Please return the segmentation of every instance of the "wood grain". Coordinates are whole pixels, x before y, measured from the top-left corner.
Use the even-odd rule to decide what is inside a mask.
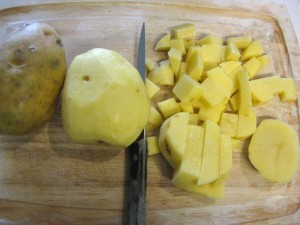
[[[272,55],[272,65],[260,71],[261,75],[277,73],[285,77],[293,77],[300,91],[300,53],[298,44],[286,10],[281,5],[265,4],[254,1],[251,7],[238,1],[223,2],[215,1],[209,4],[204,1],[189,0],[158,3],[154,1],[136,2],[60,3],[14,7],[0,11],[0,28],[9,23],[17,23],[27,21],[42,21],[50,24],[61,34],[69,64],[76,55],[96,47],[103,47],[118,51],[132,63],[135,64],[137,42],[142,22],[146,23],[146,40],[147,57],[157,61],[167,57],[164,53],[158,54],[153,51],[154,45],[162,34],[170,31],[173,26],[188,22],[194,23],[197,28],[197,38],[210,33],[225,37],[243,34],[261,40],[266,51]],[[60,116],[60,105],[51,119],[44,127],[32,134],[20,137],[0,136],[0,217],[2,221],[20,224],[84,224],[126,224],[126,216],[124,212],[126,203],[126,195],[127,153],[123,150],[105,144],[93,145],[81,145],[72,143],[67,137],[63,129]],[[173,186],[170,181],[173,172],[161,156],[157,155],[149,158],[148,167],[147,220],[148,224],[220,224],[253,222],[265,224],[288,223],[293,224],[300,219],[300,170],[291,182],[284,184],[276,184],[265,181],[251,165],[247,157],[247,141],[242,148],[234,153],[234,167],[227,185],[224,199],[216,201],[200,196],[189,194]],[[288,123],[299,133],[299,109],[297,103],[281,103],[277,98],[266,105],[256,108],[260,120],[267,117],[279,118]],[[154,102],[171,96],[168,89],[164,89]],[[293,218],[288,221],[280,218]]]

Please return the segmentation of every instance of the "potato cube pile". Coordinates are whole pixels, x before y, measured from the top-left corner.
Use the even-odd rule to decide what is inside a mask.
[[[153,105],[150,112],[149,120],[146,130],[152,134],[154,130],[159,130],[159,135],[148,137],[149,155],[161,152],[164,157],[174,170],[172,183],[178,187],[192,193],[200,194],[216,199],[224,197],[224,186],[232,165],[232,145],[238,145],[239,141],[251,137],[256,130],[257,120],[254,108],[258,105],[265,104],[278,95],[281,101],[293,101],[297,99],[295,84],[293,78],[282,78],[279,74],[258,79],[257,75],[262,67],[268,65],[271,61],[270,55],[265,53],[261,42],[248,36],[231,37],[226,39],[213,35],[208,35],[199,40],[195,39],[196,29],[194,25],[189,23],[173,27],[171,35],[167,34],[160,39],[155,47],[155,51],[162,51],[166,52],[167,59],[156,63],[147,58],[146,63],[147,75],[146,86],[150,100],[155,97],[165,85],[169,88],[173,97],[157,102],[152,101]],[[231,109],[228,113],[228,104]]]

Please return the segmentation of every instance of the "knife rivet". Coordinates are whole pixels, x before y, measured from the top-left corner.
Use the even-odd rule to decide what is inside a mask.
[[[136,154],[133,155],[133,160],[136,161],[137,161],[138,158]]]

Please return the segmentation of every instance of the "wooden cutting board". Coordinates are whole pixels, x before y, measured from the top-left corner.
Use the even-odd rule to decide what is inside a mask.
[[[294,77],[299,93],[300,87],[300,55],[299,46],[286,10],[283,6],[270,3],[264,4],[255,1],[247,4],[243,1],[214,1],[208,4],[203,1],[190,0],[182,2],[178,1],[162,2],[152,1],[126,2],[121,1],[117,2],[37,4],[29,5],[37,1],[26,1],[25,5],[0,10],[0,28],[10,23],[18,23],[28,21],[41,21],[50,24],[60,33],[65,47],[68,65],[76,55],[96,47],[108,48],[119,52],[135,65],[137,42],[142,23],[146,23],[146,41],[147,57],[157,61],[167,57],[164,53],[158,54],[153,51],[154,45],[163,33],[169,33],[173,26],[188,22],[195,24],[197,28],[197,38],[210,33],[225,37],[236,35],[249,35],[262,41],[265,51],[271,55],[273,64],[261,70],[260,74],[278,73],[283,77]],[[105,144],[93,145],[83,145],[72,143],[67,137],[63,129],[60,114],[60,104],[51,119],[44,127],[32,134],[20,137],[0,136],[0,221],[27,224],[126,224],[126,176],[128,172],[126,151]],[[242,148],[234,152],[234,164],[231,175],[226,185],[225,195],[224,199],[216,201],[200,196],[189,194],[171,185],[172,171],[160,154],[148,158],[147,220],[148,224],[220,224],[253,222],[258,224],[295,223],[300,220],[300,170],[290,183],[284,184],[274,184],[264,180],[251,165],[247,157],[247,141]],[[278,118],[290,124],[299,134],[299,110],[298,103],[281,103],[277,98],[273,101],[256,109],[260,121],[267,117]],[[169,92],[164,89],[153,102],[169,97]]]

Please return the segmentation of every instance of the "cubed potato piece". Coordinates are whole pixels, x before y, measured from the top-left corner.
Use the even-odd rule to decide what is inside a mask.
[[[232,138],[231,140],[232,148],[233,151],[240,151],[242,149],[244,142],[243,140],[239,140],[239,139]]]
[[[155,66],[149,73],[147,77],[148,77],[148,79],[157,84],[162,85],[173,85],[174,83],[174,73],[173,71],[169,60],[164,60],[166,61],[162,61]]]
[[[194,37],[196,33],[196,29],[194,25],[195,24],[185,23],[187,24],[178,25],[180,26],[173,27],[172,32],[173,30],[173,37],[176,38],[181,38],[185,39],[188,38],[192,38]]]
[[[149,132],[153,131],[154,130],[162,124],[164,120],[163,119],[163,118],[159,112],[152,106],[151,106],[149,114],[148,122],[146,126],[146,131]]]
[[[208,71],[207,72],[207,77],[209,77],[213,79],[218,82],[219,85],[223,87],[225,91],[225,95],[227,99],[231,99],[230,98],[232,92],[233,82],[223,71],[220,67],[216,67]]]
[[[189,113],[185,112],[181,112],[165,120],[160,129],[159,140],[159,147],[164,157],[171,166],[175,169],[179,166],[185,152],[187,135],[189,122]]]
[[[271,77],[269,77],[269,81],[270,81],[271,88],[273,95],[281,94],[282,93],[284,89],[283,84],[281,80],[281,76],[279,75],[274,75]]]
[[[221,103],[226,97],[226,93],[225,89],[218,84],[218,82],[213,79],[209,77],[208,78],[204,80],[201,84],[202,89],[203,87],[203,92],[202,96],[200,100],[203,101],[211,106],[215,106]]]
[[[261,56],[264,52],[262,45],[260,41],[254,41],[242,52],[241,59],[243,61],[249,59],[253,57],[257,57]]]
[[[170,42],[170,47],[173,48],[180,50],[182,53],[182,55],[186,55],[186,52],[185,43],[184,39],[180,38],[176,39],[171,39]]]
[[[245,72],[247,73],[246,69],[241,65],[239,66],[232,72],[227,76],[233,81],[232,94],[233,94],[239,90],[239,85],[237,77],[237,74]]]
[[[231,108],[233,112],[237,112],[239,108],[239,95],[237,91],[230,99],[229,102]]]
[[[227,113],[222,113],[220,121],[220,125],[221,133],[223,133],[229,135],[230,135],[230,137],[234,138],[237,136],[238,122],[238,116],[237,114]]]
[[[236,47],[240,49],[244,49],[248,47],[251,43],[252,42],[252,38],[249,36],[240,36],[236,37],[232,37],[228,38],[227,37],[226,44],[231,44],[229,43],[235,44]]]
[[[229,74],[230,74],[237,68],[241,65],[241,62],[237,61],[229,61],[221,63],[220,62],[219,66],[225,73],[225,74],[229,76]]]
[[[146,81],[145,83],[146,89],[149,99],[153,98],[159,91],[160,89],[157,85],[147,78],[146,77]]]
[[[221,45],[211,44],[206,44],[202,45],[201,55],[204,63],[204,70],[206,71],[212,68],[217,66],[220,62],[221,58]]]
[[[280,96],[280,100],[285,102],[288,101],[293,101],[297,99],[297,92],[294,80],[291,78],[282,78],[283,92],[278,96]]]
[[[158,144],[158,136],[149,136],[151,137],[147,137],[147,144],[148,154],[149,156],[154,155],[160,153],[160,150]]]
[[[170,39],[170,34],[167,34],[165,35],[160,39],[155,47],[155,51],[167,51],[171,48]]]
[[[204,45],[223,45],[223,39],[221,37],[213,35],[209,35],[205,37],[197,41],[196,40],[196,44],[201,46]]]
[[[187,65],[189,65],[185,62],[181,62],[179,71],[178,76],[177,78],[180,79],[183,74],[187,74]]]
[[[207,184],[198,186],[197,185],[192,189],[188,191],[191,193],[196,194],[200,194],[213,199],[220,199],[224,197],[225,184],[226,178],[227,180],[228,175],[224,175],[222,176],[216,180]]]
[[[220,173],[219,171],[220,176],[221,176],[228,173],[232,167],[233,162],[232,151],[232,147],[231,138],[229,135],[225,134],[221,134],[220,137]]]
[[[179,80],[174,87],[173,90],[172,90],[176,97],[182,102],[189,103],[191,104],[196,101],[202,96],[203,92],[203,90],[199,82],[196,81],[189,76],[185,74],[184,74]]]
[[[211,121],[207,120],[203,125],[205,132],[204,131],[204,136],[203,153],[201,166],[200,173],[198,180],[197,185],[201,185],[209,183],[219,178],[220,164],[219,166],[220,160],[220,127],[215,123]]]
[[[145,62],[146,70],[149,71],[150,71],[155,67],[156,63],[150,59],[146,58]]]
[[[230,44],[227,44],[225,54],[225,60],[228,61],[239,61],[239,60],[241,56],[240,52],[236,46],[236,45],[232,43],[228,43]]]
[[[182,161],[181,162],[179,167],[175,171],[173,175],[172,182],[174,185],[188,191],[196,185],[200,172],[202,156],[203,147],[204,131],[202,127],[194,125],[189,125],[187,135],[186,146]]]
[[[175,99],[176,98],[172,98],[165,100],[161,102],[158,102],[157,105],[160,111],[164,118],[165,119],[166,119],[175,114],[179,112],[180,112],[180,108],[178,104]]]
[[[263,78],[261,79],[253,80],[249,82],[251,91],[252,99],[253,104],[256,105],[262,104],[267,102],[273,99],[274,97],[271,87],[270,79],[268,78]]]
[[[201,47],[197,46],[190,46],[188,49],[186,57],[186,60],[184,61],[189,62],[194,56],[195,58],[195,54],[201,55]]]
[[[187,68],[187,72],[189,76],[193,78],[194,80],[199,81],[201,79],[203,71],[204,65],[203,61],[201,57],[201,53],[197,51],[193,54],[188,62]]]
[[[199,119],[198,118],[198,114],[197,113],[193,113],[191,114],[190,115],[189,120],[189,124],[198,125]]]
[[[185,39],[184,42],[185,40],[185,46],[187,50],[189,47],[195,46],[195,40],[193,39]]]
[[[193,112],[194,114],[194,110],[192,104],[188,103],[180,102],[178,104],[182,112],[188,112],[192,114]]]
[[[238,117],[238,122],[237,135],[237,139],[245,139],[249,137],[254,133],[256,129],[257,119],[256,115],[254,111],[250,111],[247,116],[239,114]]]
[[[171,66],[175,75],[175,77],[178,77],[178,73],[179,73],[180,66],[182,59],[182,52],[180,50],[173,48],[172,48],[168,51],[168,55]]]
[[[261,67],[260,62],[256,57],[252,57],[252,58],[247,61],[247,62],[243,64],[243,66],[248,72],[250,79],[254,78],[260,69]]]
[[[224,101],[223,101],[217,105],[212,107],[213,106],[209,106],[201,104],[198,114],[198,117],[200,121],[205,121],[209,120],[215,123],[218,123],[220,119],[221,114],[225,111],[226,107],[226,102],[227,102],[224,98]]]
[[[249,77],[247,71],[243,71],[239,73],[238,72],[237,77],[239,88],[239,114],[247,116],[250,112],[252,107],[252,102],[251,91],[249,81]]]
[[[261,68],[269,64],[270,64],[271,61],[270,56],[269,54],[267,54],[257,57],[257,59],[260,63],[260,68]]]
[[[220,63],[222,63],[226,61],[226,46],[222,45],[221,48]]]

